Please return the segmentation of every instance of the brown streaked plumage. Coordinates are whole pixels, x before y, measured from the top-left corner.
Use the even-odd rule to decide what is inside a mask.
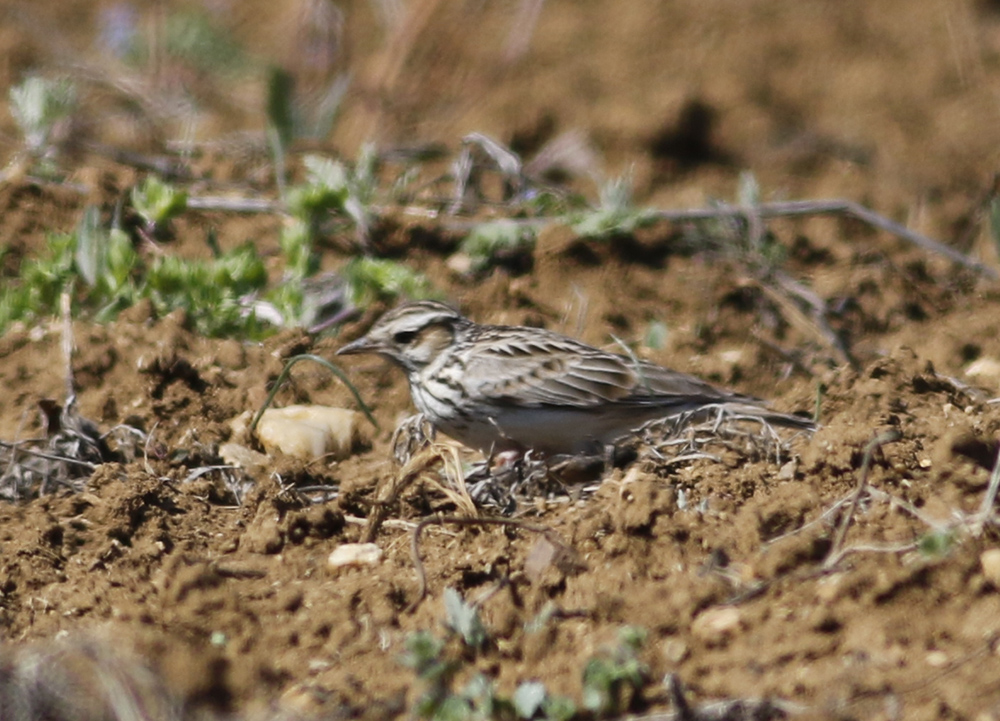
[[[382,316],[365,336],[340,349],[337,354],[377,353],[393,361],[406,372],[414,404],[438,429],[466,445],[486,452],[528,448],[547,455],[598,450],[650,421],[717,405],[782,426],[810,430],[815,426],[808,419],[769,410],[761,400],[716,387],[693,376],[617,354],[607,352],[554,332],[537,328],[476,324],[449,306],[435,301],[420,301],[403,304]]]

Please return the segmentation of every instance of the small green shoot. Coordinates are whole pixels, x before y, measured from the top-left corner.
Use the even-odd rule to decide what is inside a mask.
[[[462,243],[460,250],[470,258],[472,271],[477,273],[484,271],[493,266],[530,253],[535,246],[536,236],[534,227],[505,218],[487,222],[476,226]]]
[[[487,633],[479,616],[478,610],[470,604],[466,603],[459,593],[454,589],[449,587],[444,590],[444,602],[446,613],[446,623],[448,627],[457,633],[468,647],[474,650],[479,650],[487,639]]]
[[[366,244],[372,215],[369,206],[375,194],[375,154],[373,146],[365,145],[355,169],[351,171],[341,162],[315,155],[306,156],[303,161],[307,171],[307,183],[289,189],[286,194],[286,204],[292,220],[282,232],[281,245],[289,261],[288,270],[292,276],[300,278],[308,277],[318,269],[318,263],[312,250],[326,216],[339,215],[349,218],[356,228],[360,244]]]
[[[686,232],[687,243],[694,251],[709,251],[733,258],[760,274],[765,276],[781,267],[787,259],[787,250],[768,228],[765,221],[755,213],[755,208],[762,203],[762,193],[759,183],[751,171],[742,171],[739,178],[734,205],[744,213],[694,222]],[[734,204],[717,202],[714,204],[732,208]]]
[[[300,281],[316,273],[319,268],[319,259],[313,249],[313,237],[306,224],[297,220],[293,220],[283,228],[279,238],[279,243],[285,258],[285,270],[291,285],[300,286]]]
[[[646,639],[645,631],[636,627],[624,627],[619,634],[619,644],[605,655],[592,658],[585,667],[583,675],[583,692],[582,703],[585,708],[598,716],[618,716],[626,710],[633,695],[644,683],[648,669],[638,658],[638,653]]]
[[[77,230],[74,261],[79,274],[91,291],[91,298],[96,304],[105,304],[97,313],[98,323],[110,320],[121,310],[134,304],[138,298],[139,290],[134,280],[139,260],[131,239],[122,229],[116,226],[107,229],[100,222],[100,214],[97,206],[88,206]]]
[[[67,78],[50,79],[39,76],[31,76],[9,90],[10,112],[23,135],[27,153],[39,162],[38,171],[51,176],[55,171],[53,137],[59,124],[69,119],[76,106],[77,95],[74,84]]]
[[[402,663],[414,670],[425,688],[416,705],[414,716],[435,721],[462,721],[474,719],[569,721],[587,710],[586,718],[604,718],[619,715],[629,708],[648,676],[648,669],[637,657],[648,636],[643,629],[631,626],[620,629],[618,644],[590,659],[583,671],[583,710],[569,698],[551,695],[543,683],[536,680],[521,681],[510,698],[497,693],[494,678],[481,672],[472,673],[462,688],[455,690],[455,680],[480,657],[490,652],[488,632],[482,624],[475,608],[465,602],[457,591],[450,588],[445,591],[446,624],[454,635],[451,640],[438,638],[425,631],[414,633],[407,638]],[[540,629],[552,617],[553,611],[544,609],[530,626]]]
[[[374,216],[373,205],[377,190],[378,155],[373,144],[367,143],[362,146],[356,164],[351,168],[339,161],[315,155],[309,155],[302,159],[308,174],[306,184],[291,188],[286,195],[286,202],[291,215],[306,226],[311,237],[315,238],[325,216],[329,214],[339,215],[349,220],[355,228],[360,245],[365,246]]]
[[[145,225],[144,231],[151,237],[162,231],[175,218],[185,211],[187,203],[187,194],[172,185],[161,180],[156,175],[148,175],[142,184],[132,188],[131,195],[131,201],[134,208],[143,220]]]
[[[643,344],[648,348],[654,350],[661,350],[666,347],[669,337],[669,330],[667,326],[664,322],[657,320],[653,320],[648,323],[644,336]]]
[[[946,557],[954,547],[957,541],[957,535],[954,529],[945,529],[930,532],[922,536],[918,539],[917,546],[919,552],[925,559],[932,560],[937,560]]]
[[[1000,196],[995,196],[990,200],[989,207],[989,221],[990,235],[996,251],[1000,256]]]
[[[636,208],[633,202],[633,181],[631,172],[626,172],[621,176],[609,180],[601,185],[599,192],[599,203],[597,208],[582,213],[570,214],[571,226],[574,232],[582,238],[593,238],[604,239],[616,236],[628,235],[654,221],[656,216],[652,211]]]
[[[433,297],[432,286],[426,277],[402,264],[391,260],[365,257],[357,257],[348,262],[342,273],[348,285],[348,298],[355,307],[364,308],[377,300],[390,301],[400,297],[419,299]]]

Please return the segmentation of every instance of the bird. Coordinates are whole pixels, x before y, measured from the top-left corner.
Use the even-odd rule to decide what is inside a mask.
[[[337,355],[376,354],[391,361],[405,372],[414,405],[438,431],[485,455],[528,450],[543,457],[600,453],[651,420],[721,409],[777,425],[805,431],[815,430],[815,424],[807,418],[773,411],[760,399],[717,387],[696,377],[632,357],[602,350],[556,332],[534,327],[478,324],[443,302],[428,300],[406,302],[383,314],[363,336],[337,350]]]

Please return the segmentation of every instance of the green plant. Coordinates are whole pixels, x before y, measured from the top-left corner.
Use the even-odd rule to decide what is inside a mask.
[[[644,336],[643,344],[648,348],[655,350],[660,350],[666,347],[670,332],[668,327],[664,322],[657,320],[653,320],[648,323]]]
[[[184,310],[197,331],[207,335],[257,336],[263,330],[245,298],[264,289],[267,281],[266,268],[255,248],[248,243],[208,260],[191,260],[166,255],[158,257],[148,264],[137,254],[128,235],[114,224],[110,229],[101,225],[98,208],[87,207],[74,233],[49,234],[47,252],[21,263],[17,278],[5,284],[0,292],[0,332],[6,331],[13,322],[31,322],[56,312],[61,294],[71,291],[74,314],[88,309],[100,323],[111,320],[121,311],[143,298],[149,298],[160,315],[179,309]]]
[[[95,206],[88,206],[77,230],[75,240],[74,262],[80,276],[90,289],[93,303],[104,306],[98,310],[96,318],[100,322],[112,319],[120,310],[134,304],[140,292],[134,280],[138,258],[130,238],[116,223],[108,230],[101,225],[99,209]]]
[[[499,219],[477,225],[462,243],[460,250],[470,258],[472,272],[480,272],[494,265],[531,252],[535,246],[536,236],[534,228],[511,219]]]
[[[599,189],[599,202],[596,208],[580,213],[574,213],[569,216],[572,229],[580,238],[606,238],[618,235],[627,235],[632,233],[638,228],[646,226],[655,220],[655,214],[651,211],[635,207],[633,200],[633,179],[630,171],[602,183]]]
[[[369,232],[374,215],[373,205],[377,189],[377,154],[373,144],[363,144],[353,168],[338,161],[314,155],[306,156],[303,160],[307,173],[306,184],[291,188],[286,195],[286,203],[291,216],[304,226],[311,241],[317,236],[322,222],[327,215],[339,216],[346,219],[354,226],[359,245],[363,247],[367,245]]]
[[[315,155],[306,156],[303,161],[307,172],[306,183],[290,188],[286,194],[286,205],[292,219],[283,230],[280,241],[288,262],[286,267],[292,276],[302,279],[311,275],[318,269],[318,260],[314,254],[313,247],[325,218],[330,215],[339,215],[349,218],[354,224],[360,237],[367,238],[371,215],[369,205],[375,194],[375,155],[373,147],[365,145],[355,169],[351,171],[341,162]]]
[[[162,232],[172,220],[185,211],[187,203],[187,194],[183,191],[153,175],[148,175],[142,184],[132,188],[130,196],[133,207],[144,221],[144,232],[153,237],[158,233]]]
[[[296,90],[293,75],[280,67],[272,66],[268,73],[266,109],[268,137],[274,161],[277,184],[281,195],[286,196],[285,181],[287,152],[293,141],[298,138],[318,139],[328,136],[340,107],[341,102],[349,84],[349,76],[345,74],[338,75],[327,87],[311,97],[302,97]]]
[[[732,258],[757,274],[766,275],[780,268],[786,260],[787,252],[785,248],[768,229],[763,219],[757,215],[755,210],[761,203],[761,189],[753,173],[749,171],[744,171],[740,174],[734,206],[744,212],[740,214],[725,214],[718,217],[693,222],[685,232],[687,244],[695,251],[708,251]],[[732,209],[734,204],[715,202],[715,206]]]
[[[991,238],[997,253],[1000,253],[1000,196],[995,196],[990,199],[988,211],[989,211],[989,226]]]
[[[31,76],[9,90],[10,111],[24,137],[26,152],[39,163],[38,171],[51,175],[55,170],[54,163],[55,148],[53,142],[57,127],[70,117],[76,106],[76,89],[74,84],[67,78],[52,79],[36,76]]]
[[[196,331],[207,336],[257,334],[260,330],[256,317],[248,310],[243,298],[264,288],[268,276],[263,261],[252,244],[248,242],[209,261],[181,259],[175,256],[159,256],[149,268],[146,275],[146,289],[155,309],[162,315],[178,309],[185,310]]]
[[[446,626],[452,634],[441,639],[424,630],[408,636],[401,662],[415,671],[424,688],[414,708],[414,716],[435,721],[457,721],[495,719],[506,721],[538,719],[549,721],[567,721],[579,715],[580,709],[571,699],[550,694],[542,682],[535,680],[522,681],[509,697],[498,693],[493,679],[482,673],[472,673],[464,685],[456,689],[456,682],[471,665],[477,656],[489,650],[489,635],[474,606],[465,602],[456,590],[448,588],[445,592]],[[616,714],[628,707],[629,701],[646,680],[647,670],[636,655],[645,642],[646,632],[636,627],[625,627],[619,632],[619,644],[590,659],[583,669],[583,707],[595,717],[604,717]],[[552,610],[545,610],[529,625],[538,629],[551,618]]]
[[[29,322],[56,311],[60,295],[83,280],[81,296],[74,301],[77,308],[82,304],[98,308],[98,319],[103,320],[113,316],[116,311],[133,303],[139,294],[133,280],[137,257],[129,237],[118,228],[105,229],[100,222],[100,214],[97,206],[88,206],[74,233],[53,233],[48,236],[47,252],[21,263],[17,279],[6,284],[0,296],[0,332],[5,331],[13,321]]]
[[[389,301],[401,296],[413,299],[429,298],[434,296],[431,284],[425,276],[395,261],[368,257],[356,257],[347,263],[342,272],[348,286],[348,300],[356,307],[363,308],[378,300]]]
[[[604,654],[592,658],[586,665],[583,675],[583,692],[582,703],[585,708],[599,716],[607,716],[618,715],[626,710],[632,697],[641,687],[645,680],[648,669],[638,658],[638,653],[645,642],[646,632],[638,627],[624,627],[620,632],[618,645]]]
[[[75,239],[71,234],[49,234],[48,239],[48,252],[39,258],[23,261],[20,266],[18,279],[12,282],[5,283],[0,295],[0,332],[5,332],[14,322],[30,322],[45,314],[51,314],[56,308],[60,294],[69,287],[73,279],[73,258]]]
[[[459,634],[465,644],[473,650],[481,650],[487,639],[487,632],[479,616],[478,610],[472,604],[467,604],[458,592],[454,589],[449,587],[444,590],[444,602],[446,613],[446,625],[452,630]]]
[[[921,536],[917,542],[917,547],[920,554],[925,558],[929,560],[934,560],[943,558],[947,556],[955,546],[958,541],[958,537],[957,532],[950,528],[931,531]]]

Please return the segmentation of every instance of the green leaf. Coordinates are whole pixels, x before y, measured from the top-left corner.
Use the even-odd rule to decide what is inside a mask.
[[[28,148],[35,153],[43,149],[49,144],[52,130],[59,121],[69,117],[76,105],[76,90],[74,85],[68,78],[50,79],[38,76],[29,76],[20,84],[11,88],[9,94],[11,114],[24,135]]]
[[[186,193],[163,181],[154,175],[148,175],[141,185],[132,187],[131,200],[134,208],[148,225],[156,227],[164,225],[180,214],[186,209],[187,197]]]
[[[308,184],[325,188],[346,195],[349,191],[348,174],[344,164],[338,161],[318,155],[308,155],[303,158],[303,163],[307,171],[307,180]]]
[[[990,201],[989,207],[990,233],[996,249],[1000,254],[1000,197],[993,197]]]
[[[462,243],[460,250],[471,258],[473,271],[482,271],[494,264],[497,259],[521,253],[530,253],[536,242],[535,230],[531,227],[511,219],[504,218],[480,224],[473,229]]]
[[[655,350],[661,350],[666,346],[669,336],[669,330],[666,324],[661,321],[655,320],[648,323],[644,339],[644,345],[648,348]]]
[[[378,300],[390,301],[400,296],[412,299],[431,298],[433,294],[430,283],[425,276],[401,264],[391,260],[365,257],[357,257],[348,262],[342,272],[348,286],[348,296],[355,307],[363,308]]]
[[[547,700],[548,696],[546,687],[543,683],[536,681],[527,681],[521,683],[514,692],[512,700],[517,714],[523,719],[531,719]]]
[[[450,695],[443,699],[436,709],[433,715],[434,721],[466,721],[473,718],[472,709],[468,701],[460,696],[454,695]]]
[[[321,213],[330,211],[345,212],[345,204],[350,194],[350,186],[346,170],[342,163],[316,155],[308,155],[303,161],[307,171],[307,183],[290,189],[286,199],[289,212],[294,217],[312,226]]]
[[[444,590],[444,602],[446,613],[446,624],[460,636],[468,647],[475,649],[481,648],[487,638],[487,633],[476,608],[466,603],[455,589],[449,587]]]
[[[740,173],[738,182],[737,201],[740,206],[745,207],[753,207],[759,205],[761,201],[761,189],[753,171],[745,170]]]
[[[106,266],[107,277],[112,284],[112,288],[115,292],[129,280],[138,260],[138,256],[135,250],[130,237],[122,229],[114,228],[108,232],[107,239]]]
[[[918,541],[918,549],[922,556],[929,559],[939,559],[947,556],[954,546],[957,540],[957,536],[954,530],[949,529],[926,533]]]
[[[542,705],[543,716],[550,721],[568,721],[576,715],[578,710],[576,704],[569,698],[562,696],[549,696]]]
[[[86,284],[93,287],[104,273],[106,265],[107,243],[107,236],[100,227],[100,212],[98,207],[94,205],[89,205],[85,208],[83,217],[78,225],[74,258],[76,267]]]

